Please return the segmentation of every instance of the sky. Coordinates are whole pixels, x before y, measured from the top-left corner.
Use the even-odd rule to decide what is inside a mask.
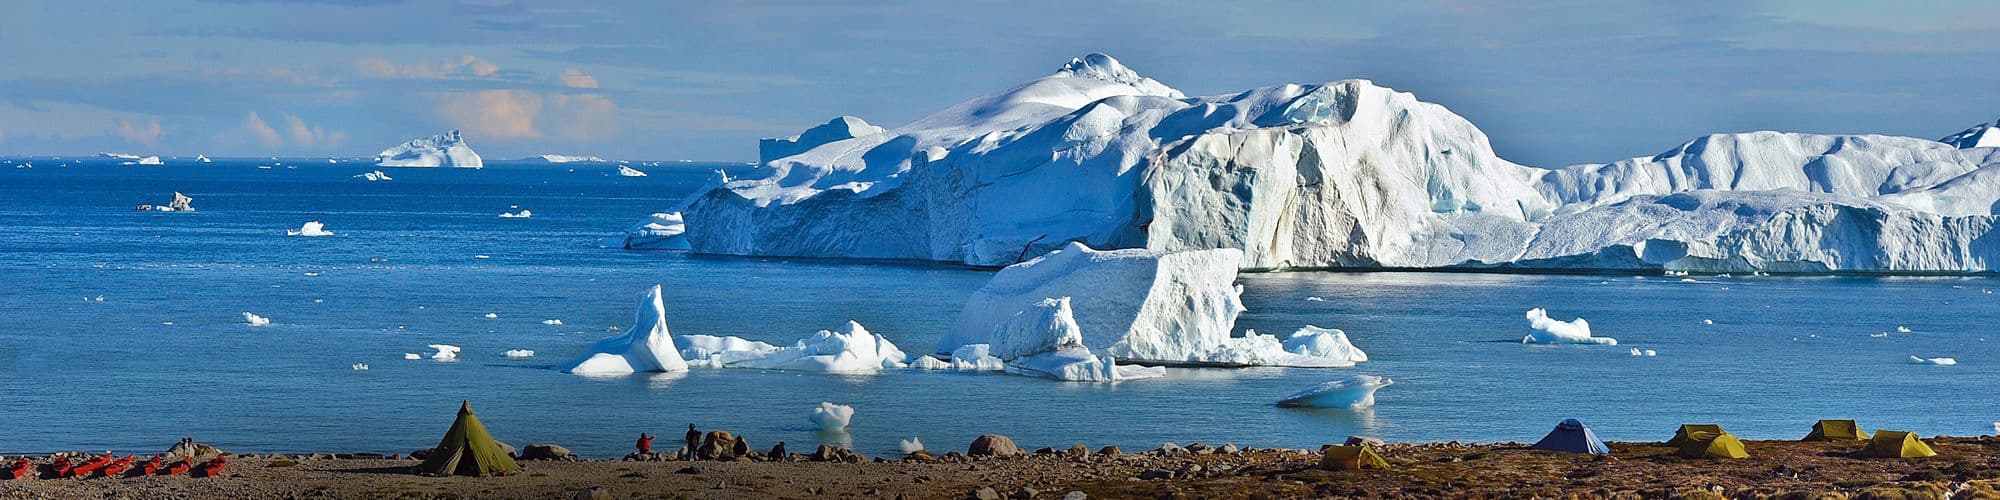
[[[546,153],[595,155],[618,159],[755,160],[757,138],[789,135],[842,114],[893,128],[955,103],[1047,75],[1075,56],[1098,51],[1189,95],[1225,94],[1262,86],[1363,78],[1445,105],[1484,129],[1503,158],[1532,165],[1555,166],[1654,154],[1704,134],[1761,130],[1941,137],[2000,117],[2000,1],[1893,2],[1788,0],[1635,2],[1406,0],[1386,2],[1122,0],[1094,2],[1023,0],[889,1],[155,0],[3,0],[0,14],[0,155],[84,154],[105,151],[168,155],[253,156],[368,156],[409,139],[457,129],[487,158],[517,158]]]

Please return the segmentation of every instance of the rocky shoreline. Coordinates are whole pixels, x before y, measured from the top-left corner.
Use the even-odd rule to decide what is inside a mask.
[[[179,498],[745,498],[1297,498],[1320,497],[1473,498],[1522,497],[1641,498],[2000,498],[2000,437],[1930,438],[1939,456],[1921,459],[1864,459],[1851,456],[1859,442],[1745,441],[1751,459],[1680,459],[1663,443],[1610,443],[1615,453],[1608,457],[1529,450],[1524,444],[1392,443],[1376,447],[1390,466],[1385,470],[1329,470],[1318,451],[1193,444],[1129,453],[1114,447],[1091,448],[1082,444],[1026,451],[1000,436],[983,436],[965,451],[923,452],[896,458],[868,457],[830,446],[773,460],[766,454],[711,454],[708,460],[677,460],[665,454],[610,460],[580,459],[557,446],[531,445],[522,449],[523,473],[504,477],[426,477],[413,474],[415,458],[369,454],[227,454],[231,466],[216,478],[152,475],[109,478],[26,478],[0,482],[0,498],[172,497]]]

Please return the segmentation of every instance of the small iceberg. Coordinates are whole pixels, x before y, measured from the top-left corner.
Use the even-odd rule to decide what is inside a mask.
[[[557,326],[560,326],[564,324],[560,319],[547,319],[540,322],[545,325]]]
[[[1298,392],[1278,402],[1278,407],[1324,408],[1358,410],[1372,407],[1375,402],[1375,393],[1378,389],[1394,384],[1390,378],[1370,375],[1356,375],[1345,379],[1330,381]]]
[[[1940,357],[1926,358],[1912,355],[1908,358],[1912,364],[1925,364],[1941,366],[1954,366],[1958,364],[1955,358],[1945,357]]]
[[[497,217],[503,218],[521,218],[519,219],[531,218],[534,214],[529,210],[523,209],[516,212],[504,212]]]
[[[818,431],[825,432],[839,432],[844,431],[851,421],[854,411],[853,407],[829,402],[823,402],[812,410],[809,419]]]
[[[404,360],[420,360],[424,358],[420,353],[409,352],[404,354]]]
[[[925,451],[924,446],[918,437],[912,437],[908,439],[900,440],[898,449],[901,454],[908,455],[920,451]]]
[[[194,161],[198,163],[211,163],[212,161],[210,158],[203,155],[198,154]]]
[[[165,205],[141,204],[136,207],[136,211],[182,212],[194,212],[195,210],[191,205],[191,198],[179,192],[174,192],[172,201]]]
[[[646,173],[640,170],[632,168],[628,166],[620,165],[618,172],[620,176],[627,177],[647,177]]]
[[[1886,332],[1878,332],[1880,333],[1870,334],[1870,338],[1885,338],[1891,336]]]
[[[370,368],[368,364],[364,363],[356,363],[351,366],[352,370],[357,371],[369,371]]]
[[[954,350],[952,369],[989,370],[996,367],[1010,374],[1041,377],[1074,382],[1108,382],[1165,376],[1165,367],[1117,366],[1112,356],[1098,356],[1085,346],[1082,332],[1076,321],[1069,296],[1043,300],[1016,314],[995,328],[989,337],[991,343],[966,345]]]
[[[1323,302],[1326,300],[1317,296],[1309,296],[1304,299],[1309,302]]]
[[[1910,328],[1903,326],[1899,326],[1895,328],[1897,333],[1912,333],[1912,330]]]
[[[1648,349],[1649,350],[1643,350],[1636,348],[1632,348],[1630,351],[1630,355],[1636,357],[1653,357],[1657,355],[1656,351]]]
[[[142,158],[133,163],[137,165],[163,165],[161,158],[157,156],[148,156],[143,158]]]
[[[1337,329],[1328,329],[1307,325],[1293,333],[1282,345],[1285,351],[1298,355],[1345,361],[1356,363],[1369,361],[1367,354],[1350,342],[1344,331]]]
[[[319,221],[308,221],[302,225],[300,229],[296,230],[287,230],[287,236],[304,237],[313,237],[332,236],[336,234],[331,231],[325,230],[325,226]]]
[[[1582,317],[1566,322],[1550,318],[1543,308],[1534,308],[1527,311],[1525,316],[1534,331],[1522,339],[1523,343],[1558,344],[1562,343],[1577,344],[1618,345],[1616,339],[1607,337],[1593,337],[1588,324]]]
[[[484,314],[483,318],[484,317],[488,319],[493,319],[498,318],[498,317],[497,313],[493,313],[489,312],[489,313]]]
[[[535,351],[527,349],[515,349],[502,352],[502,356],[511,359],[520,359],[531,358],[535,356]]]
[[[712,368],[744,368],[854,374],[873,374],[885,369],[907,368],[909,356],[888,340],[872,333],[857,322],[849,321],[837,330],[821,330],[788,346],[782,347],[735,337],[692,335],[681,337],[687,346],[681,353],[690,365]]]
[[[677,349],[666,322],[661,287],[656,284],[639,294],[633,326],[623,334],[604,338],[593,344],[586,353],[563,365],[559,370],[565,373],[583,375],[615,375],[639,372],[679,372],[688,370],[688,366]]]
[[[365,172],[361,174],[353,176],[355,178],[359,178],[371,182],[393,181],[394,179],[380,170],[377,170],[369,172]]]
[[[243,312],[242,314],[247,324],[253,327],[261,327],[270,325],[271,322],[269,318],[260,316],[250,312]]]
[[[455,345],[445,344],[429,344],[428,347],[436,351],[430,358],[435,361],[453,361],[457,360],[461,347]]]

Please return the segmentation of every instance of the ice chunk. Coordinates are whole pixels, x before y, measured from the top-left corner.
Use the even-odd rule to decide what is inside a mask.
[[[531,358],[535,356],[535,351],[527,349],[513,349],[502,352],[502,355],[507,358],[518,359]]]
[[[1118,367],[1111,356],[1098,357],[1083,344],[1082,335],[1073,316],[1070,297],[1043,300],[1016,314],[995,328],[991,336],[993,344],[975,344],[961,347],[954,352],[954,364],[976,369],[987,369],[998,360],[1006,373],[1083,382],[1114,382],[1125,379],[1164,376],[1164,369],[1134,366]]]
[[[961,371],[1001,371],[1005,369],[1005,361],[990,354],[990,344],[971,344],[955,349],[951,354],[952,368]]]
[[[300,229],[287,231],[287,236],[310,237],[332,236],[336,234],[332,231],[326,230],[324,224],[318,221],[308,221],[302,225]]]
[[[1543,308],[1534,308],[1527,311],[1526,316],[1534,332],[1523,338],[1522,343],[1556,344],[1561,343],[1611,345],[1617,345],[1616,339],[1605,337],[1593,337],[1589,325],[1582,317],[1566,322],[1550,318]]]
[[[458,357],[458,353],[462,350],[459,346],[447,344],[430,344],[426,346],[436,351],[430,358],[435,361],[455,361]]]
[[[849,321],[836,331],[822,330],[789,346],[781,347],[734,337],[688,336],[690,347],[683,355],[695,366],[718,368],[746,368],[858,374],[875,373],[885,369],[904,368],[908,366],[908,355],[886,339],[872,333],[857,322]]]
[[[250,312],[243,312],[242,314],[246,322],[249,326],[256,327],[268,326],[271,322],[269,318],[263,317]]]
[[[924,446],[918,437],[912,437],[908,439],[899,440],[899,452],[904,455],[908,455],[916,452],[925,450]]]
[[[851,421],[854,411],[854,407],[827,402],[823,402],[813,409],[809,418],[817,430],[823,432],[837,432],[844,431]]]
[[[1357,375],[1344,379],[1331,381],[1303,390],[1285,398],[1276,404],[1281,407],[1299,407],[1344,409],[1357,410],[1372,407],[1375,402],[1375,391],[1392,384],[1392,380],[1385,377],[1366,375]]]
[[[200,155],[198,154],[195,160],[198,163],[210,163],[213,161],[204,155]]]
[[[540,322],[545,325],[560,326],[564,324],[561,319],[546,319]]]
[[[363,179],[370,182],[391,181],[395,179],[380,170],[375,170],[370,172],[366,172],[352,177]]]
[[[1910,333],[1913,331],[1909,328],[1904,326],[1898,326],[1895,330],[1899,333]]]
[[[1712,319],[1703,319],[1701,324],[1708,325],[1713,325],[1714,323]]]
[[[620,165],[618,168],[619,175],[625,177],[647,177],[646,173],[637,169],[632,168],[628,166]]]
[[[485,318],[492,319],[498,318],[498,317],[497,313],[493,313],[489,312],[484,315]]]
[[[1308,296],[1305,300],[1309,302],[1324,302],[1325,299],[1317,296]]]
[[[1098,251],[1074,242],[1047,254],[1003,269],[967,300],[951,332],[940,342],[936,352],[948,352],[967,344],[992,343],[995,329],[1025,309],[1051,297],[1070,297],[1074,316],[1086,347],[1125,359],[1160,362],[1193,362],[1201,354],[1226,345],[1232,325],[1243,308],[1234,279],[1242,252],[1232,249],[1168,252],[1135,249]]]
[[[483,168],[483,162],[479,155],[466,144],[457,129],[444,134],[415,139],[394,147],[383,150],[377,157],[377,165],[387,167],[442,167]]]
[[[370,368],[368,364],[364,363],[356,363],[351,366],[352,370],[357,371],[368,371]]]
[[[1957,364],[1956,358],[1944,357],[1937,357],[1927,358],[1916,356],[1910,356],[1909,358],[1912,364],[1926,364],[1942,366],[1953,366]]]
[[[1301,355],[1355,362],[1366,362],[1368,358],[1366,353],[1351,343],[1344,331],[1337,329],[1326,329],[1311,325],[1306,325],[1291,335],[1283,344],[1285,351]]]
[[[610,375],[640,372],[675,372],[688,370],[688,366],[677,349],[666,322],[661,287],[654,284],[639,295],[633,326],[623,334],[605,338],[592,345],[587,353],[560,368],[562,372],[583,375]]]
[[[517,212],[504,212],[497,217],[502,218],[530,218],[534,215],[530,210],[522,209]]]
[[[670,212],[668,213],[656,213],[626,230],[622,246],[627,249],[672,249],[685,250],[690,248],[684,235],[686,227],[680,212]]]
[[[410,353],[405,353],[404,359],[409,360],[420,360],[424,358],[421,354],[412,352]]]
[[[147,156],[136,161],[136,164],[141,165],[163,165],[161,158],[157,156]]]

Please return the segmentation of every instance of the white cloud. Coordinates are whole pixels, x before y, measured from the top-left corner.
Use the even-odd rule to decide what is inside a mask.
[[[489,77],[497,73],[500,69],[498,65],[469,54],[455,59],[449,59],[439,62],[423,62],[400,64],[386,58],[366,57],[356,60],[355,67],[357,74],[364,77],[377,78],[438,79],[474,77],[480,78]]]
[[[131,119],[120,119],[117,135],[127,141],[147,146],[156,146],[163,133],[162,129],[157,119],[148,119],[143,122]]]
[[[618,112],[616,104],[607,97],[597,94],[574,94],[550,93],[548,101],[548,121],[554,133],[564,138],[587,140],[609,137],[616,134],[618,130],[617,116]]]
[[[561,79],[564,85],[571,88],[581,88],[592,89],[599,88],[599,83],[595,77],[574,68],[564,70]]]
[[[342,145],[346,139],[346,133],[342,131],[327,131],[321,127],[311,126],[301,118],[290,113],[282,113],[280,119],[283,130],[272,127],[254,111],[249,113],[244,126],[264,147],[274,149],[288,146],[294,148],[336,147]]]
[[[611,136],[618,132],[618,107],[611,99],[599,94],[572,94],[557,92],[542,94],[524,90],[495,89],[491,90],[439,94],[437,112],[446,123],[473,136],[500,139],[539,138],[551,135],[565,139],[590,140]]]
[[[267,148],[277,148],[283,146],[283,140],[279,133],[260,118],[256,112],[252,111],[248,116],[245,123],[245,128]]]

